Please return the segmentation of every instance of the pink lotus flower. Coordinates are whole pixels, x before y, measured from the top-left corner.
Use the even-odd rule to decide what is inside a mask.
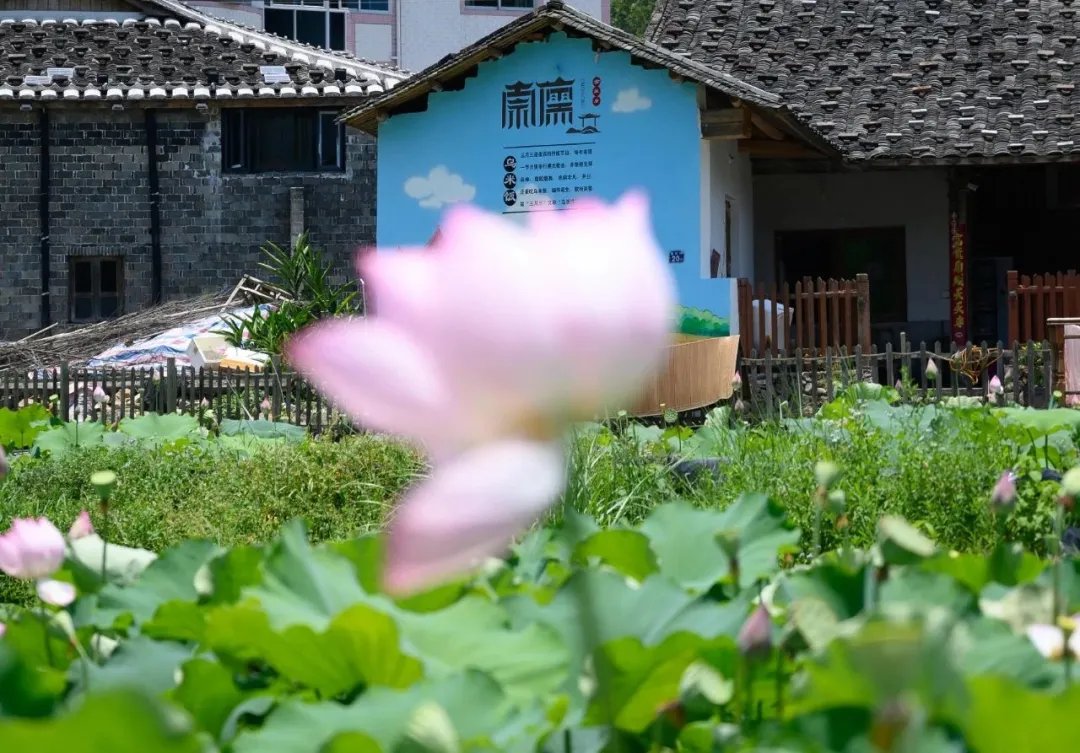
[[[7,532],[0,536],[0,570],[14,578],[37,581],[37,593],[44,602],[59,606],[65,606],[75,599],[75,590],[71,584],[49,579],[63,564],[65,553],[65,542],[62,534],[51,522],[44,518],[31,519],[15,519]]]
[[[449,210],[432,247],[363,255],[359,261],[375,315],[365,320],[321,322],[289,343],[288,359],[361,425],[417,440],[431,453],[435,466],[431,479],[411,492],[401,505],[389,531],[386,586],[395,591],[411,590],[465,570],[486,556],[500,553],[521,528],[536,518],[561,493],[565,462],[557,438],[568,421],[591,417],[630,398],[661,362],[674,319],[674,288],[649,225],[646,201],[632,194],[612,206],[586,201],[568,211],[532,214],[527,228],[464,205]]]
[[[4,635],[6,631],[6,626],[4,623],[0,623],[0,637],[1,639]]]
[[[96,385],[92,393],[92,396],[94,403],[100,406],[108,401],[108,396],[99,383],[99,385]]]
[[[993,489],[991,497],[991,506],[997,510],[1001,510],[1010,509],[1015,503],[1017,495],[1016,480],[1016,475],[1010,471],[1005,471],[999,478]]]
[[[997,374],[990,379],[988,386],[988,395],[991,397],[996,397],[1004,393],[1003,385]]]
[[[87,511],[83,509],[73,523],[69,530],[68,537],[70,540],[74,540],[92,535],[94,530],[91,520]]]
[[[1074,660],[1080,660],[1080,632],[1072,630],[1066,639],[1066,632],[1061,626],[1044,624],[1036,624],[1028,627],[1026,632],[1029,639],[1038,651],[1045,657],[1052,660],[1063,659],[1067,650]],[[1074,623],[1080,622],[1080,614],[1065,619],[1069,622]]]

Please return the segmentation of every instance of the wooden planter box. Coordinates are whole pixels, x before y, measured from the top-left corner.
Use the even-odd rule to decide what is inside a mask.
[[[679,412],[699,409],[730,398],[733,393],[732,383],[735,372],[740,338],[736,336],[707,338],[679,335],[675,343],[669,346],[666,362],[641,392],[629,412],[636,416],[656,416],[669,409]]]

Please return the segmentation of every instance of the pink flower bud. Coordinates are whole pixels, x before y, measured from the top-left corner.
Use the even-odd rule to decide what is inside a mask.
[[[925,370],[925,374],[928,381],[936,381],[939,374],[938,368],[934,360],[929,360]]]
[[[100,406],[108,401],[108,396],[99,383],[94,389],[92,395],[94,403]]]
[[[1010,471],[1003,472],[993,489],[991,497],[991,506],[996,510],[1002,510],[1011,509],[1015,504],[1017,494],[1015,474]]]
[[[83,509],[74,522],[69,530],[68,536],[69,540],[74,540],[88,536],[94,533],[94,529],[87,511]]]
[[[764,605],[760,603],[741,628],[737,637],[737,644],[741,653],[746,656],[755,658],[768,654],[772,645],[772,622],[771,617]]]
[[[37,580],[49,577],[63,564],[65,553],[65,541],[59,530],[47,518],[28,519],[16,518],[7,532],[0,536],[0,570],[14,578],[32,580]]]
[[[8,463],[4,452],[2,447],[0,447],[0,478],[3,478],[7,474],[8,470]]]
[[[732,387],[735,392],[740,391],[742,387],[742,378],[739,372],[736,371],[732,379]]]
[[[988,382],[988,396],[995,397],[1001,395],[1005,392],[1001,381],[996,375]]]

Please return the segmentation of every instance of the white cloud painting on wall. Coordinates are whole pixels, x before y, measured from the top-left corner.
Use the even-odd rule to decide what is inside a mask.
[[[465,182],[462,176],[452,172],[444,165],[437,165],[425,176],[414,176],[407,179],[404,184],[404,190],[407,195],[418,201],[420,206],[427,209],[439,209],[448,204],[472,201],[476,194],[476,187]]]
[[[621,90],[617,94],[616,99],[612,106],[613,113],[631,113],[650,109],[652,105],[652,100],[646,96],[643,95],[637,87],[633,87]]]

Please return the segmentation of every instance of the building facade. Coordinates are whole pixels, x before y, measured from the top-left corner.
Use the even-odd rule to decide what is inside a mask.
[[[123,10],[108,9],[104,0],[84,0],[49,17],[0,16],[0,211],[5,219],[0,246],[0,340],[16,339],[50,325],[69,326],[108,318],[169,299],[219,291],[233,286],[243,274],[259,272],[260,247],[268,241],[285,244],[302,229],[337,261],[343,276],[356,246],[374,241],[375,157],[372,139],[334,122],[342,110],[401,80],[398,73],[214,21],[176,2],[125,4]]]
[[[360,58],[388,63],[410,71],[419,71],[481,38],[533,9],[541,0],[249,0],[245,2],[218,2],[214,0],[193,0],[192,4],[214,15],[313,45],[350,52]],[[605,22],[610,20],[610,0],[577,0],[573,4],[577,9]]]
[[[347,123],[378,137],[379,246],[421,245],[436,232],[446,206],[465,201],[521,222],[531,214],[562,209],[585,197],[613,201],[636,189],[648,192],[655,236],[676,283],[681,311],[680,334],[688,338],[726,336],[740,331],[735,270],[753,261],[752,160],[744,144],[766,140],[786,148],[831,150],[826,142],[801,126],[776,98],[758,88],[673,55],[558,2],[549,2],[389,91],[372,98],[345,116]]]

